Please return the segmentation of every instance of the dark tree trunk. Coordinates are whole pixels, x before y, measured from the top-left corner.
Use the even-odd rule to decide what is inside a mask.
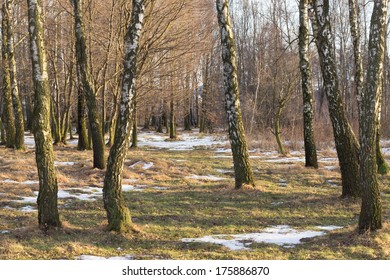
[[[137,148],[138,146],[138,133],[137,128],[138,124],[137,107],[137,99],[135,95],[134,97],[134,101],[133,118],[133,124],[131,142],[131,148]]]
[[[130,213],[123,199],[121,187],[122,179],[122,172],[125,158],[127,153],[130,140],[131,131],[133,127],[133,120],[134,100],[136,85],[137,55],[142,26],[143,26],[144,10],[143,0],[132,0],[133,6],[130,24],[125,37],[125,48],[124,71],[121,94],[120,106],[114,142],[109,155],[106,175],[105,176],[103,192],[104,206],[107,213],[108,223],[108,229],[119,232],[126,232],[134,229],[131,219]]]
[[[51,97],[48,77],[47,66],[46,52],[44,44],[43,17],[41,0],[28,0],[28,10],[30,43],[34,89],[35,94],[34,111],[34,120],[33,129],[36,148],[36,161],[38,169],[39,182],[38,207],[38,217],[39,227],[44,230],[51,228],[56,228],[61,226],[57,204],[57,196],[58,188],[54,162],[52,140],[50,128],[50,101]]]
[[[356,197],[360,196],[359,179],[359,161],[358,157],[359,149],[359,144],[347,119],[339,90],[337,73],[336,58],[334,50],[333,34],[331,29],[329,13],[329,0],[315,0],[313,4],[316,16],[316,26],[318,27],[317,38],[317,45],[320,61],[325,93],[329,104],[329,113],[332,123],[336,148],[340,165],[342,181],[342,197]]]
[[[104,138],[103,137],[102,127],[100,123],[100,119],[97,104],[96,95],[92,79],[92,75],[87,56],[86,47],[86,41],[84,33],[82,0],[72,0],[74,10],[76,43],[76,58],[79,69],[80,79],[83,85],[83,90],[87,100],[89,125],[93,145],[93,168],[104,169],[106,165]]]
[[[299,41],[300,68],[301,74],[301,80],[303,99],[303,119],[304,123],[303,127],[304,131],[305,163],[305,167],[311,167],[318,168],[317,153],[314,135],[314,109],[312,79],[311,66],[308,55],[309,38],[308,33],[308,0],[300,0],[299,9],[300,14]]]
[[[89,149],[88,137],[87,132],[87,128],[86,115],[85,108],[86,110],[85,98],[82,87],[80,84],[78,87],[78,101],[77,105],[78,119],[77,124],[78,136],[78,143],[77,150],[83,151],[84,150]]]
[[[218,20],[220,29],[224,80],[225,104],[227,115],[229,136],[233,157],[235,176],[235,184],[236,188],[240,188],[245,184],[254,185],[253,173],[249,161],[249,156],[242,118],[239,97],[239,92],[236,61],[236,50],[228,9],[228,0],[217,0],[216,3]]]
[[[369,43],[368,50],[368,64],[366,84],[365,90],[362,96],[360,112],[360,178],[362,194],[362,204],[359,221],[359,232],[363,233],[369,230],[373,231],[382,228],[382,207],[376,169],[377,165],[376,158],[377,123],[380,110],[380,99],[382,80],[386,26],[387,8],[388,0],[375,0],[371,22]]]
[[[8,42],[7,32],[5,32],[8,28],[8,24],[7,17],[3,16],[2,21],[2,49],[3,81],[3,85],[2,89],[3,95],[3,120],[6,133],[6,148],[15,148],[15,136],[16,134],[14,117],[12,100],[11,83],[10,65],[9,60]],[[5,2],[2,7],[3,14],[7,12]]]

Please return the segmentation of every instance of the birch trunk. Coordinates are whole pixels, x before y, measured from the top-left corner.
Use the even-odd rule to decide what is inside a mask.
[[[242,118],[239,98],[239,94],[236,59],[236,49],[228,9],[229,7],[228,0],[217,0],[216,3],[218,20],[220,29],[224,80],[225,103],[225,107],[227,114],[229,136],[233,157],[235,176],[235,184],[236,188],[241,188],[243,184],[254,185],[253,173],[249,161],[249,156]]]
[[[93,168],[104,169],[106,165],[104,140],[102,132],[102,127],[100,123],[98,110],[95,90],[93,85],[91,69],[89,65],[86,50],[86,41],[84,32],[82,0],[72,0],[73,8],[74,8],[76,44],[76,56],[77,64],[79,68],[80,80],[83,86],[83,91],[86,98],[88,109],[88,114],[90,133],[92,138],[93,154]]]
[[[341,171],[342,183],[342,197],[356,197],[360,196],[359,179],[359,161],[358,157],[359,149],[359,144],[347,119],[343,102],[340,96],[337,73],[336,58],[334,50],[334,44],[330,22],[329,9],[329,0],[315,0],[313,4],[316,18],[316,27],[318,28],[317,37],[317,47],[319,55],[325,93],[329,104],[329,114],[331,119],[334,135],[335,143]]]
[[[362,96],[360,112],[360,176],[362,195],[362,204],[359,221],[359,232],[363,233],[369,230],[373,231],[382,228],[382,208],[379,188],[376,170],[377,165],[376,158],[376,150],[377,122],[380,111],[380,98],[383,73],[384,50],[386,26],[387,8],[388,4],[387,0],[375,0],[371,21],[368,51],[368,66],[366,78],[366,85],[364,93]]]
[[[124,71],[121,93],[119,114],[117,121],[117,125],[114,142],[109,155],[107,169],[104,182],[103,194],[104,206],[107,213],[108,223],[108,229],[119,232],[125,232],[134,230],[129,210],[124,201],[121,188],[122,184],[122,174],[123,166],[129,146],[131,132],[133,127],[132,120],[133,122],[134,99],[136,86],[137,55],[139,44],[139,39],[143,25],[144,11],[144,0],[133,0],[131,21],[125,37],[125,46]]]
[[[300,60],[301,82],[303,98],[304,137],[305,157],[305,167],[311,167],[318,168],[317,153],[314,135],[314,109],[312,79],[311,66],[308,55],[309,40],[308,31],[308,0],[300,0],[299,7],[299,17],[300,21],[299,34],[299,52]]]
[[[361,28],[360,17],[360,12],[359,7],[356,0],[349,0],[349,16],[350,28],[353,45],[354,58],[355,70],[355,78],[356,92],[358,103],[358,108],[360,112],[360,105],[362,98],[364,78],[363,75],[363,64],[361,46],[361,36],[360,32]],[[380,111],[379,109],[377,124],[377,141],[376,139],[377,167],[378,173],[382,174],[386,174],[389,172],[389,168],[382,154],[380,143],[380,132],[381,128],[380,115]],[[381,97],[379,102],[381,105]]]
[[[11,88],[12,101],[15,119],[15,148],[23,150],[24,148],[24,119],[22,105],[19,94],[19,90],[17,80],[17,70],[14,49],[13,19],[11,6],[14,2],[11,0],[6,0],[4,3],[5,9],[4,16],[8,22],[7,29],[3,31],[7,33],[7,45],[8,57]]]
[[[28,11],[30,44],[34,90],[35,97],[34,108],[34,118],[33,129],[36,148],[36,160],[38,171],[39,180],[38,209],[38,219],[39,227],[44,230],[61,226],[57,204],[57,198],[58,188],[56,174],[54,164],[52,140],[50,128],[50,100],[51,96],[50,92],[47,68],[47,58],[44,41],[42,3],[41,0],[28,0]]]
[[[3,15],[2,19],[2,55],[3,77],[3,85],[2,89],[3,95],[3,118],[6,135],[6,148],[15,148],[15,136],[16,134],[12,100],[10,68],[9,67],[9,56],[7,39],[7,32],[3,32],[8,29],[8,25],[9,23],[6,16],[3,16],[7,13],[6,4],[4,3],[2,7],[2,11]]]

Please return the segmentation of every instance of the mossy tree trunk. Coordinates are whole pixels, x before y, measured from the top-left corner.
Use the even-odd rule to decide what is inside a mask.
[[[38,169],[39,182],[38,207],[38,217],[39,227],[43,230],[60,227],[61,226],[57,204],[57,198],[58,188],[54,162],[52,140],[50,128],[50,100],[51,96],[50,91],[47,68],[47,58],[44,42],[43,17],[41,0],[28,0],[28,11],[30,44],[35,101],[34,104],[34,120],[33,129],[36,148],[36,161]]]
[[[3,119],[6,135],[6,148],[15,148],[15,136],[16,134],[14,117],[12,100],[11,79],[9,58],[8,43],[7,44],[8,38],[6,30],[8,29],[9,23],[6,16],[2,16],[2,54],[3,78],[3,84],[2,88],[3,96]],[[6,4],[5,2],[2,7],[3,15],[7,13]]]
[[[7,33],[7,46],[9,66],[11,87],[11,91],[13,107],[15,119],[15,148],[24,150],[24,120],[22,104],[20,98],[19,94],[19,90],[17,80],[17,69],[15,57],[14,44],[13,19],[13,15],[12,10],[13,1],[9,0],[4,1],[4,8],[3,16],[8,22],[6,31],[2,31]]]
[[[72,0],[74,10],[75,26],[75,31],[76,39],[75,43],[76,47],[76,60],[79,68],[80,80],[83,86],[83,90],[86,97],[88,109],[88,115],[90,132],[92,140],[93,152],[93,168],[104,169],[106,165],[106,160],[104,151],[105,149],[104,141],[97,104],[95,89],[93,83],[91,70],[88,61],[86,47],[86,41],[83,20],[83,0]]]
[[[338,156],[342,180],[342,197],[356,197],[360,196],[359,179],[359,161],[358,157],[359,149],[359,144],[347,119],[343,102],[340,95],[338,82],[337,71],[336,58],[334,50],[334,42],[330,22],[329,7],[329,0],[315,0],[313,4],[315,12],[317,32],[317,47],[319,55],[325,93],[329,104],[329,113],[332,124],[334,134],[335,144]]]
[[[249,156],[240,107],[236,59],[236,49],[230,20],[228,0],[217,0],[216,2],[218,22],[219,23],[221,40],[224,81],[225,107],[227,113],[229,137],[232,151],[235,175],[235,184],[236,188],[241,188],[243,184],[254,185],[253,172],[249,160]]]
[[[125,37],[125,47],[124,70],[121,93],[120,105],[114,142],[109,155],[107,169],[104,182],[103,194],[104,206],[107,213],[108,223],[108,229],[119,232],[124,232],[131,231],[133,227],[129,210],[126,206],[122,194],[121,186],[122,180],[122,173],[124,161],[127,153],[130,140],[131,131],[133,127],[133,120],[134,100],[136,85],[137,56],[139,45],[139,39],[143,25],[144,11],[144,0],[132,0],[132,8],[131,21]]]
[[[299,5],[299,20],[300,24],[299,31],[299,51],[300,61],[301,83],[303,98],[303,119],[304,123],[303,127],[304,131],[305,164],[306,167],[311,167],[318,168],[317,152],[314,134],[314,108],[311,65],[309,59],[308,53],[309,45],[309,36],[308,27],[309,23],[308,12],[308,0],[300,0]]]
[[[380,98],[383,73],[384,50],[386,29],[386,23],[388,0],[375,0],[371,21],[368,51],[368,65],[365,90],[362,96],[360,111],[360,176],[362,195],[362,204],[359,221],[359,232],[363,233],[369,230],[373,231],[382,228],[382,209],[379,186],[377,178],[376,145],[378,116],[380,112]]]

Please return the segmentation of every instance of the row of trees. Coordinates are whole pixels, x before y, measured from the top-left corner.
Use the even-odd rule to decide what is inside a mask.
[[[152,123],[161,132],[164,125],[171,138],[176,138],[176,118],[180,110],[186,130],[197,124],[203,132],[214,130],[216,101],[212,93],[219,90],[223,79],[225,110],[227,114],[227,126],[233,154],[236,188],[240,188],[245,184],[254,185],[244,129],[245,120],[250,120],[247,129],[259,128],[259,120],[271,126],[281,154],[286,153],[281,140],[281,123],[283,110],[298,88],[300,77],[303,96],[303,126],[306,157],[306,166],[318,167],[314,134],[314,99],[311,50],[309,36],[309,19],[318,55],[319,69],[323,82],[321,89],[327,100],[342,177],[342,197],[363,197],[359,228],[362,232],[381,228],[381,207],[376,171],[386,169],[379,148],[381,96],[384,87],[383,72],[387,9],[387,2],[383,0],[374,1],[368,45],[362,50],[359,4],[349,0],[350,23],[355,69],[354,88],[358,98],[360,125],[359,142],[348,119],[344,92],[340,88],[340,68],[335,50],[339,43],[334,40],[332,8],[329,0],[299,0],[299,20],[298,53],[293,45],[293,20],[289,14],[286,1],[272,0],[267,16],[262,13],[255,1],[242,1],[242,13],[233,15],[234,30],[229,12],[228,0],[207,1],[157,0],[133,0],[131,7],[125,0],[89,1],[86,9],[82,0],[58,1],[59,7],[50,0],[45,7],[40,0],[27,0],[27,7],[10,0],[5,0],[2,9],[2,49],[3,73],[2,116],[6,146],[23,149],[24,122],[23,109],[27,118],[26,126],[32,129],[36,144],[36,156],[40,185],[38,200],[38,215],[40,228],[60,227],[57,205],[57,182],[54,168],[52,138],[55,144],[65,143],[68,132],[72,133],[72,110],[77,106],[77,131],[79,135],[78,150],[93,148],[93,168],[106,169],[105,146],[105,134],[109,135],[110,152],[103,190],[109,228],[116,231],[133,230],[130,215],[121,195],[121,176],[125,157],[132,137],[132,146],[137,147],[137,123],[142,107],[145,129]],[[22,31],[14,32],[13,28],[18,20],[18,28],[27,26],[32,70],[16,69],[15,44],[19,49],[19,56],[26,58],[26,41]],[[21,100],[18,85],[26,91],[33,88],[34,98],[26,94]],[[17,81],[18,74],[27,76],[32,73],[32,83],[24,79]],[[244,118],[241,112],[240,91],[244,93]],[[102,18],[108,19],[108,24],[96,25]],[[202,84],[201,105],[199,99],[199,84]],[[23,10],[28,11],[28,20],[23,19]],[[368,68],[364,77],[364,60]],[[215,3],[218,16],[213,14]],[[215,31],[219,25],[219,37]]]

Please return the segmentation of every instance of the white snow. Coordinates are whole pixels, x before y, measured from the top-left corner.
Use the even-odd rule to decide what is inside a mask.
[[[341,229],[344,227],[331,225],[329,226],[317,226],[316,228],[327,231],[338,230],[336,229]]]
[[[154,163],[152,162],[147,162],[149,163],[145,163],[143,166],[143,169],[146,170],[151,168],[152,166],[153,168]]]
[[[58,190],[58,199],[69,199],[73,198],[85,201],[91,201],[95,200],[102,195],[102,188],[94,187],[85,187],[83,188],[73,188],[65,190]],[[23,196],[21,200],[13,200],[13,202],[24,203],[37,203],[38,191],[35,191],[33,197],[24,197]],[[87,193],[75,192],[69,192],[70,190],[74,190],[73,191],[77,190],[82,191]]]
[[[212,175],[203,175],[205,176],[199,175],[192,175],[185,177],[189,179],[194,179],[208,181],[216,181],[225,180],[228,178],[223,178]]]
[[[332,186],[334,186],[338,187],[338,184],[331,180],[326,180],[326,183]]]
[[[324,169],[331,171],[337,170],[338,167],[334,166],[324,166]]]
[[[122,184],[122,191],[126,192],[129,191],[144,191],[144,190],[143,186],[142,188],[138,187],[132,185]]]
[[[35,184],[39,184],[39,181],[34,181],[29,180],[19,183],[21,184],[30,185]]]
[[[227,138],[215,135],[199,136],[198,134],[190,133],[184,133],[180,134],[180,139],[176,141],[168,141],[166,136],[159,135],[152,132],[139,133],[139,140],[138,147],[149,147],[161,149],[165,149],[178,151],[193,150],[200,147],[207,148],[211,147],[215,145],[222,145],[224,146],[229,144]]]
[[[118,256],[109,257],[107,258],[98,256],[88,255],[82,255],[78,257],[77,256],[77,260],[132,260],[133,258],[134,257],[130,255]]]
[[[232,172],[234,171],[223,169],[215,169],[216,171],[223,174],[231,172]]]
[[[25,206],[23,207],[18,209],[19,211],[26,212],[34,212],[38,210],[31,206]]]
[[[1,229],[0,234],[7,234],[11,232],[8,230],[2,230]]]
[[[75,162],[64,162],[54,161],[54,165],[57,166],[70,166],[75,165]]]
[[[19,184],[19,182],[9,179],[7,179],[0,182],[1,183],[14,183]]]
[[[249,250],[248,245],[249,245],[248,241],[258,243],[274,244],[285,247],[291,247],[303,243],[300,241],[304,238],[311,238],[327,234],[323,231],[315,231],[311,230],[301,231],[294,229],[287,225],[279,225],[266,228],[261,232],[257,233],[235,234],[231,235],[218,234],[220,235],[207,236],[199,238],[183,238],[181,242],[202,242],[222,245],[232,250]],[[331,230],[336,229],[336,226],[325,226],[323,230]]]
[[[165,187],[154,186],[155,187],[151,187],[154,189],[159,190],[166,190],[169,188]]]
[[[286,157],[284,158],[275,158],[263,160],[266,162],[277,163],[290,163],[301,162],[305,162],[305,158],[301,157]]]
[[[33,181],[29,180],[22,182],[15,181],[10,179],[5,179],[7,180],[0,181],[0,183],[8,183],[19,184],[30,185],[35,184],[39,184],[39,181]]]
[[[138,161],[133,164],[128,167],[132,168],[135,168],[137,165],[142,163],[142,161]]]

